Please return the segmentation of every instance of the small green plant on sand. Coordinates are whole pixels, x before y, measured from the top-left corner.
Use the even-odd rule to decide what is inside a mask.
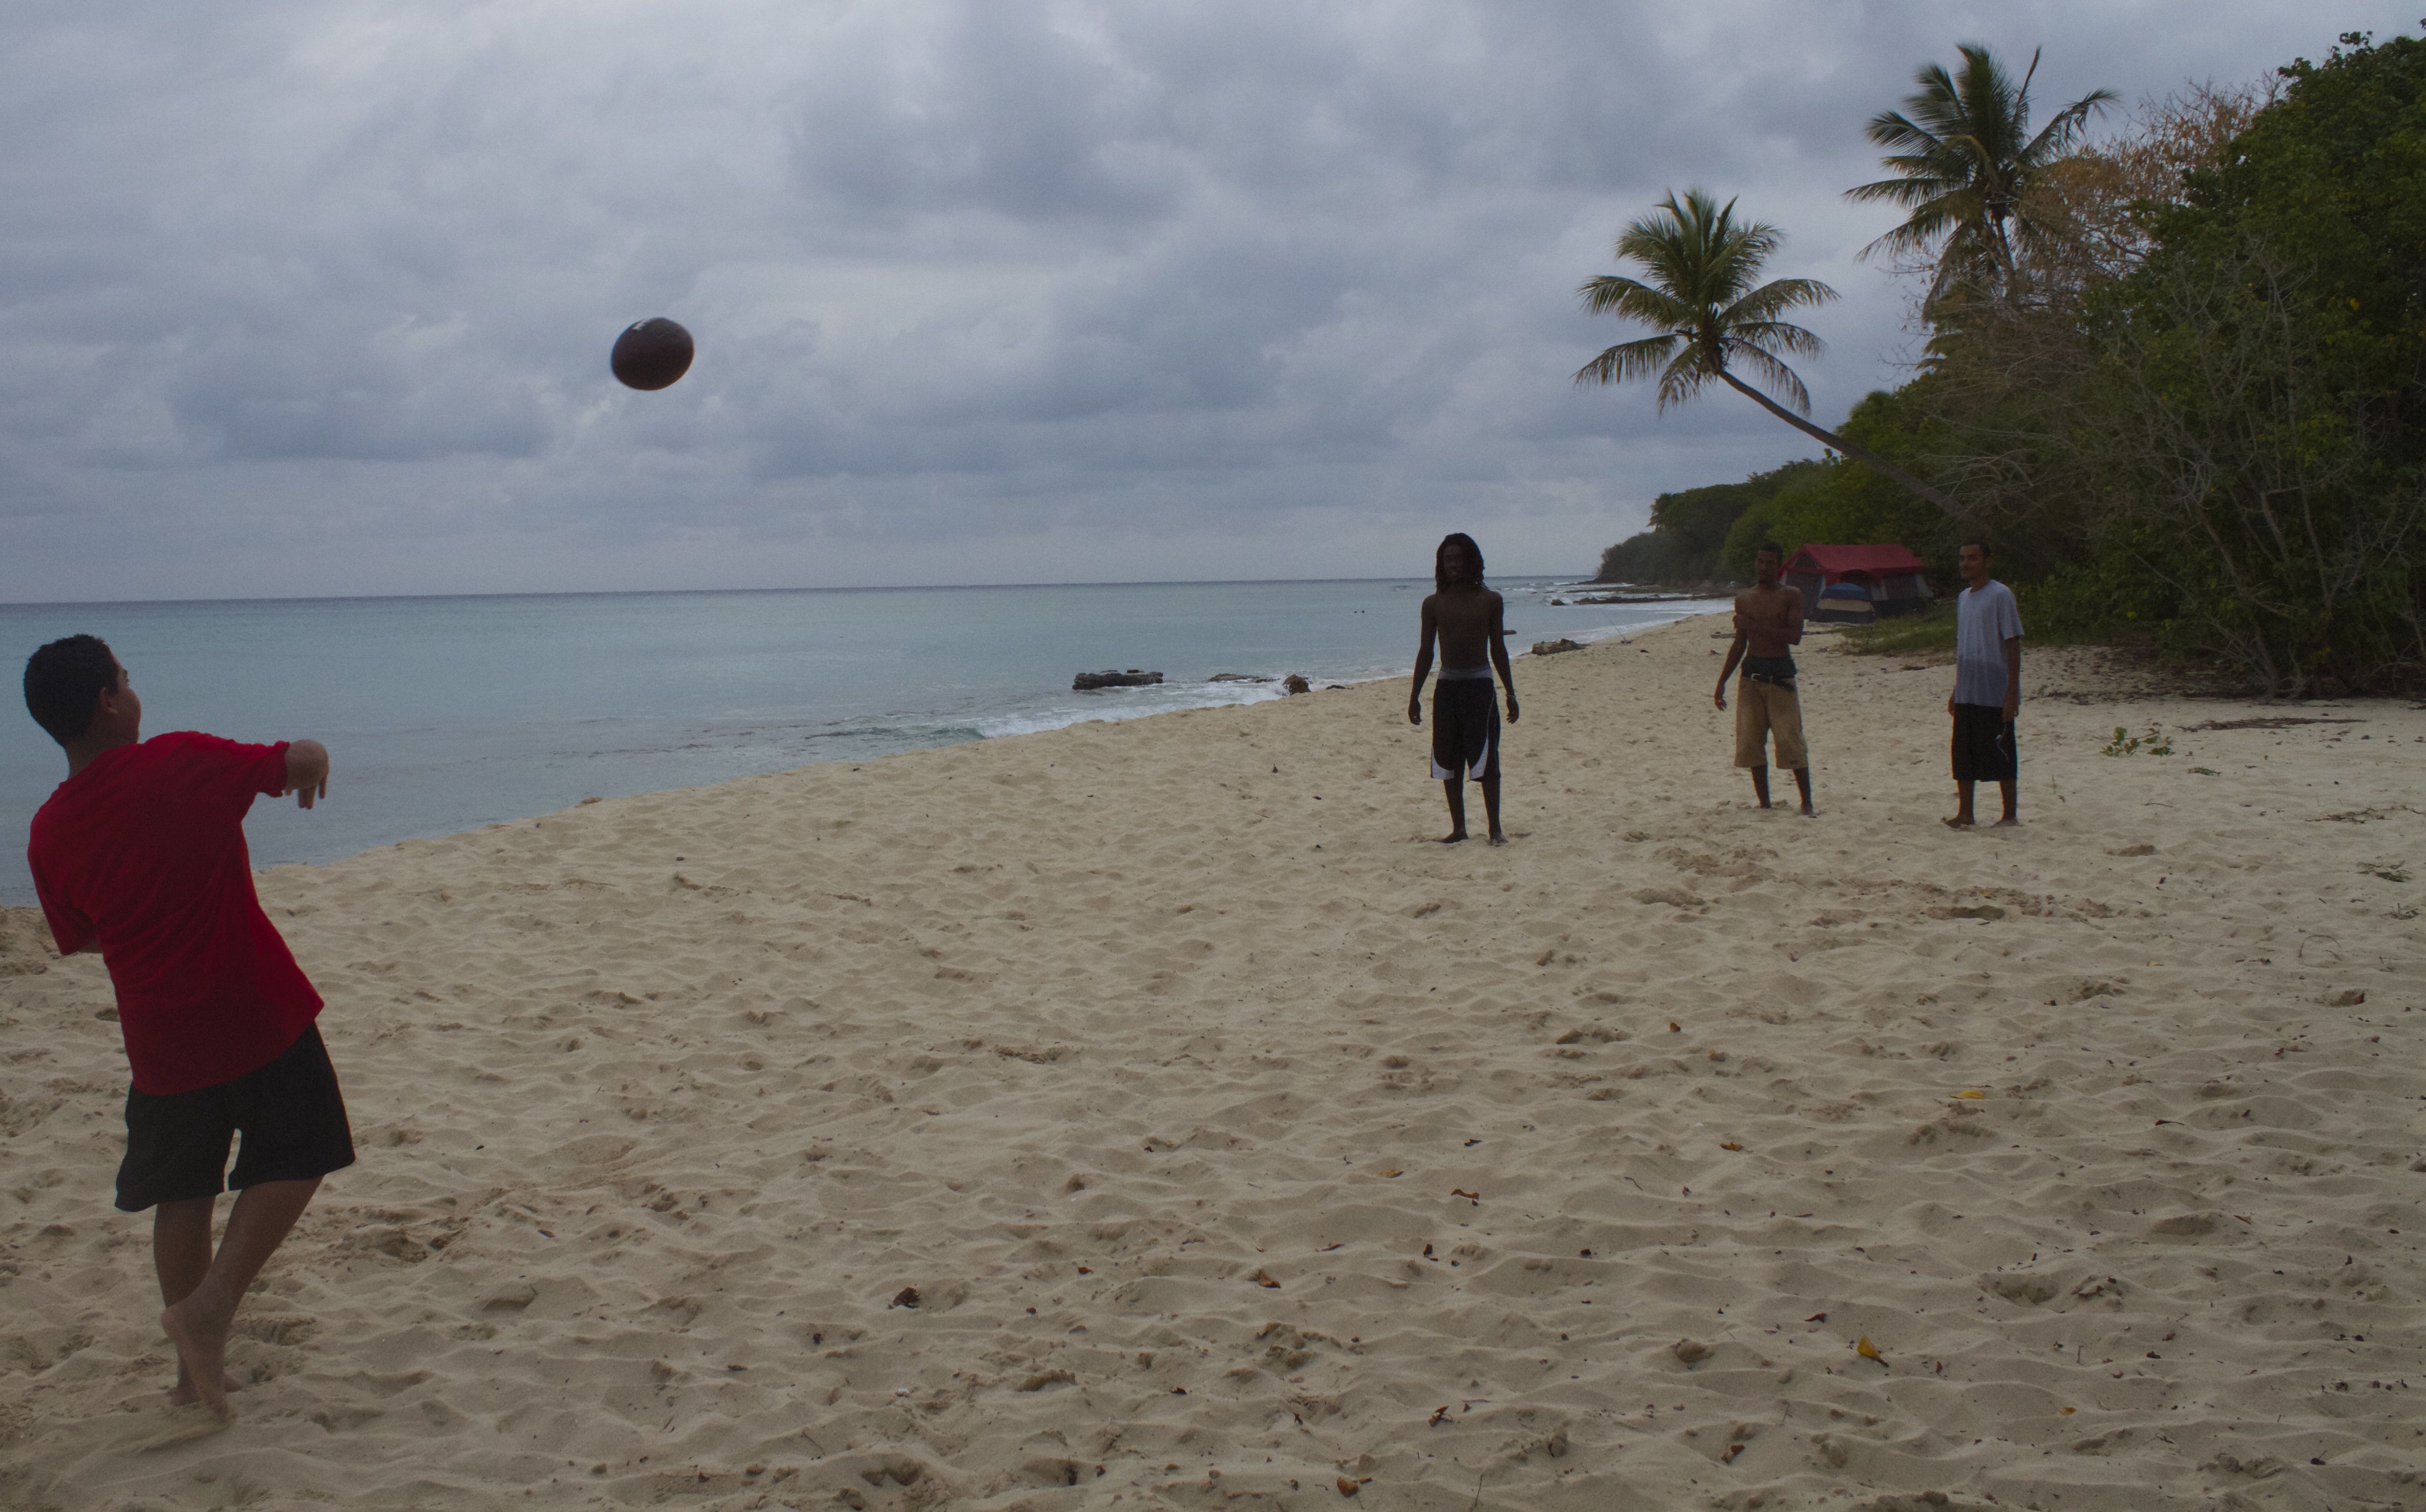
[[[2188,768],[2190,772],[2194,774],[2210,776],[2221,775],[2217,770],[2201,765],[2195,765]]]
[[[2103,748],[2102,754],[2111,757],[2126,757],[2143,752],[2159,756],[2170,756],[2175,752],[2170,736],[2162,733],[2159,727],[2152,723],[2143,736],[2130,736],[2124,726],[2115,727],[2111,740]]]
[[[2367,866],[2361,869],[2382,879],[2396,883],[2404,883],[2410,880],[2410,873],[2402,864],[2395,863],[2382,867]]]

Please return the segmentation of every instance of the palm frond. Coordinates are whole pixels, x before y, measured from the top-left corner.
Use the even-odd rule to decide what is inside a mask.
[[[1896,111],[1884,112],[1870,122],[1868,129],[1873,144],[1887,148],[1937,142],[1947,136],[1949,122],[1958,130],[1962,128],[1957,84],[1941,64],[1930,63],[1916,71],[1917,90],[1903,102],[1909,116]]]
[[[1690,323],[1694,309],[1665,291],[1652,287],[1634,279],[1618,275],[1602,275],[1588,281],[1577,290],[1588,312],[1596,314],[1615,314],[1651,326],[1674,327]]]
[[[1595,383],[1606,385],[1651,376],[1669,362],[1681,338],[1673,332],[1609,346],[1573,376],[1577,385]]]
[[[1736,341],[1728,343],[1728,355],[1741,362],[1759,385],[1770,390],[1798,412],[1807,415],[1810,410],[1809,394],[1801,379],[1785,362],[1770,352],[1747,342]]]
[[[2028,101],[2027,83],[2015,84],[1991,52],[1983,45],[1967,43],[1958,46],[1964,60],[1958,82],[1959,101],[1967,127],[1965,133],[1977,142],[1982,158],[1991,162],[2008,159],[2020,144],[2021,122],[2027,120]]]
[[[1764,262],[1782,246],[1783,233],[1776,227],[1763,221],[1739,226],[1726,222],[1714,228],[1714,240],[1726,249],[1731,265]],[[1731,212],[1734,204],[1731,201],[1726,210]]]
[[[1771,281],[1745,294],[1718,313],[1719,323],[1727,326],[1769,322],[1782,312],[1802,307],[1816,307],[1835,301],[1840,297],[1831,286],[1812,279],[1788,279]]]
[[[1689,306],[1708,306],[1732,297],[1728,284],[1743,256],[1765,257],[1776,243],[1776,229],[1756,223],[1739,228],[1732,222],[1733,201],[1722,206],[1706,192],[1692,188],[1680,199],[1672,190],[1653,214],[1630,224],[1616,240],[1617,256],[1641,262],[1671,296]]]
[[[1891,158],[1883,160],[1887,167],[1897,169],[1901,176],[1857,185],[1843,192],[1845,197],[1857,202],[1883,201],[1906,205],[1922,203],[1931,199],[1963,188],[1967,181],[1967,174],[1940,171],[1940,165],[1933,161],[1915,158]]]
[[[2117,98],[2113,90],[2099,88],[2063,107],[2020,153],[2020,160],[2033,167],[2041,167],[2057,159],[2083,133],[2090,115],[2101,111]]]
[[[1889,110],[1873,117],[1866,126],[1866,134],[1873,144],[1886,149],[1910,149],[1912,155],[1927,155],[1942,144],[1937,135],[1898,111]]]
[[[1942,194],[1917,207],[1906,219],[1863,249],[1858,257],[1866,259],[1880,253],[1901,254],[1925,252],[1945,237],[1960,233],[1963,229],[1982,219],[1981,198],[1974,190],[1963,189]]]
[[[1703,384],[1718,375],[1698,344],[1689,344],[1661,374],[1658,391],[1658,411],[1662,413],[1673,405],[1679,405],[1697,394]]]
[[[1748,346],[1771,354],[1788,353],[1800,357],[1815,358],[1824,355],[1825,344],[1817,334],[1791,323],[1776,321],[1753,321],[1736,324],[1731,330],[1731,337]]]

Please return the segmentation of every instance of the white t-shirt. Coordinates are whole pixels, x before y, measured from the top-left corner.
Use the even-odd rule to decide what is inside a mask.
[[[2023,631],[2014,597],[2006,586],[1992,579],[1980,588],[1964,588],[1957,598],[1957,676],[1953,696],[1955,702],[2001,707],[2008,688],[2003,641],[2021,636]]]

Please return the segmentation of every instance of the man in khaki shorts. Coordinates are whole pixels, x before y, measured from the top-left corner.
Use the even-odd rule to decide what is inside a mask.
[[[1803,630],[1803,607],[1800,591],[1780,583],[1783,555],[1776,543],[1763,542],[1755,555],[1755,584],[1735,599],[1735,635],[1714,691],[1714,705],[1725,712],[1727,682],[1741,664],[1743,675],[1738,685],[1735,765],[1749,769],[1760,809],[1771,808],[1767,746],[1773,735],[1777,764],[1792,771],[1800,792],[1802,815],[1815,816],[1791,647],[1801,642]]]

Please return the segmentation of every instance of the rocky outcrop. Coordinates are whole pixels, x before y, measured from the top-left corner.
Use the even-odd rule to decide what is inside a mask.
[[[1583,645],[1570,638],[1561,638],[1554,640],[1535,642],[1531,648],[1531,655],[1542,656],[1583,650]]]
[[[1303,694],[1311,691],[1311,685],[1308,680],[1302,675],[1292,673],[1284,680],[1284,686],[1286,692],[1291,695]]]
[[[1095,672],[1083,672],[1076,675],[1072,685],[1074,691],[1090,691],[1113,687],[1141,686],[1158,684],[1163,681],[1163,673],[1132,668],[1124,671],[1108,669]]]

